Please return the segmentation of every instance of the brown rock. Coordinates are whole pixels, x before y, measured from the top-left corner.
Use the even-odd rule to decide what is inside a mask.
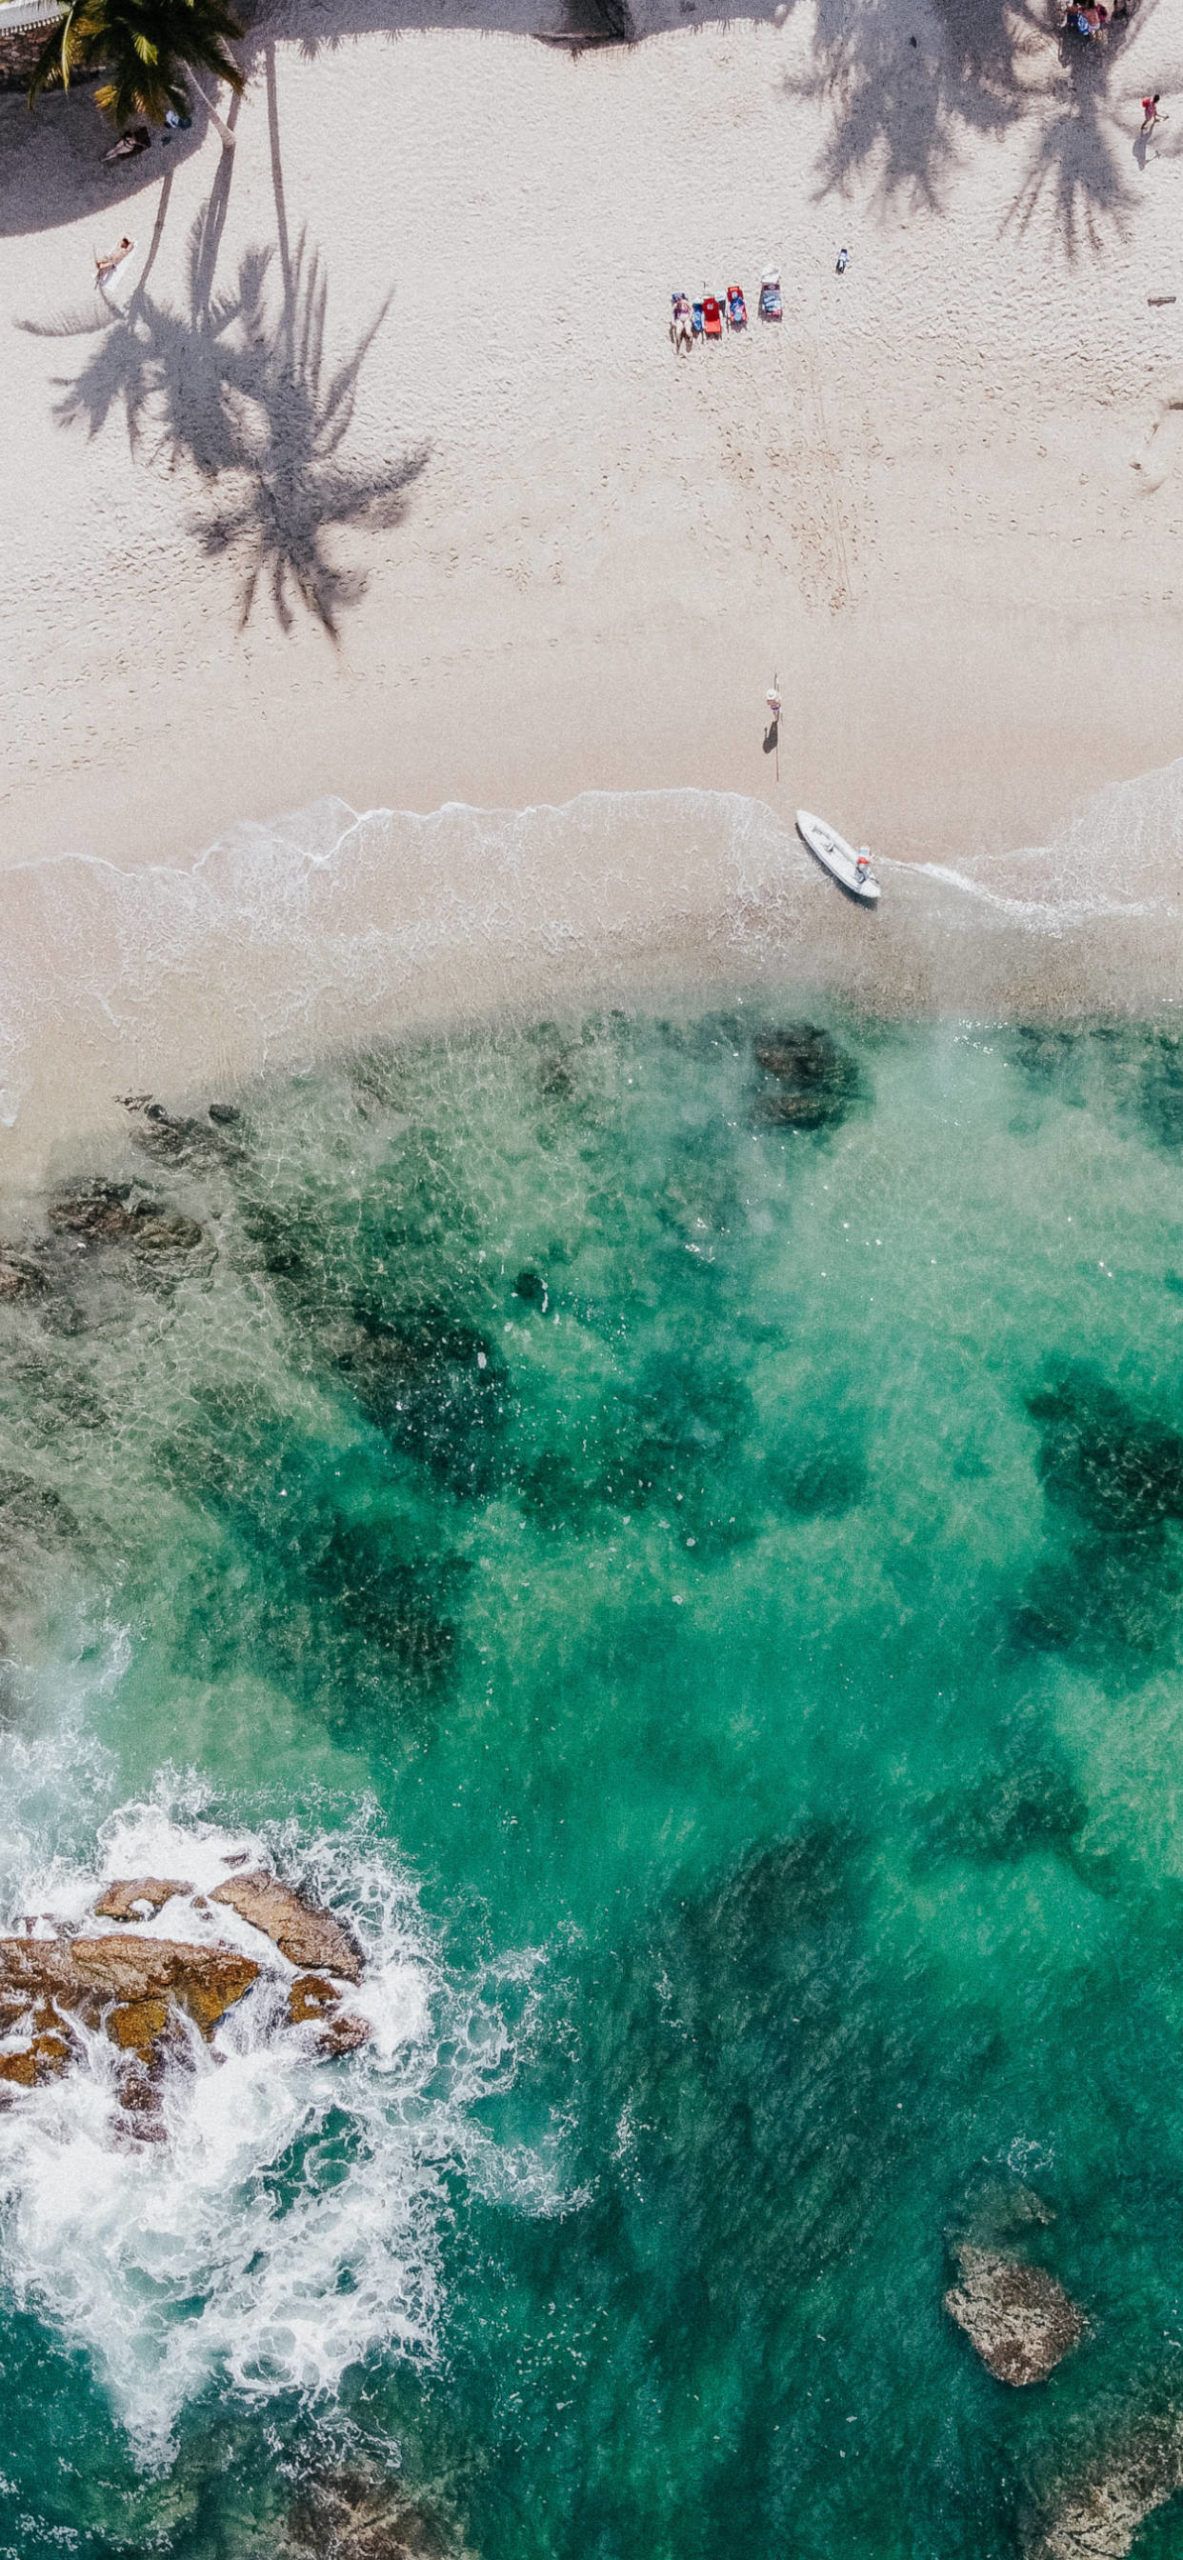
[[[1080,2342],[1088,2323],[1056,2280],[1041,2270],[1007,2254],[964,2242],[955,2250],[961,2282],[944,2296],[944,2307],[966,2333],[990,2372],[999,2380],[1017,2387],[1045,2380],[1059,2362]]]
[[[120,2048],[137,2055],[151,2069],[160,2061],[162,2040],[174,2015],[184,2013],[207,2038],[224,2014],[256,1981],[260,1969],[251,1959],[227,1949],[121,1935],[62,1940],[0,1939],[0,2029],[38,2024],[46,2005],[92,2028],[103,2026]]]
[[[132,1185],[98,1182],[59,1194],[48,1206],[50,1227],[88,1246],[126,1244],[146,1252],[189,1251],[202,1241],[202,1230],[196,1223],[146,1197],[132,1198]]]
[[[316,2049],[327,2057],[335,2057],[357,2049],[369,2039],[370,2027],[361,2017],[340,2008],[338,1991],[333,1983],[317,1975],[302,1974],[289,1986],[288,2009],[291,2022],[297,2026],[313,2020],[322,2022]]]
[[[16,2086],[29,2087],[38,2085],[65,2072],[69,2059],[70,2049],[67,2037],[59,2031],[37,2033],[29,2045],[18,2050],[0,2054],[0,2081]]]
[[[361,1979],[362,1965],[359,1949],[341,1922],[332,1914],[309,1906],[296,1892],[265,1871],[257,1870],[230,1878],[212,1893],[210,1901],[233,1908],[239,1916],[270,1938],[292,1965],[319,1968],[355,1983]]]
[[[0,1251],[0,1302],[10,1302],[20,1299],[44,1294],[48,1284],[45,1275],[38,1266],[16,1255]]]
[[[154,1914],[171,1898],[178,1894],[189,1894],[193,1889],[183,1881],[147,1877],[136,1880],[118,1881],[111,1884],[95,1906],[96,1916],[123,1921],[142,1916],[145,1909]]]

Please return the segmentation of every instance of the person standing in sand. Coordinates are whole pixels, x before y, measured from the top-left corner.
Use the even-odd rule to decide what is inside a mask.
[[[1159,114],[1159,102],[1161,93],[1156,93],[1141,100],[1142,114],[1141,137],[1149,136],[1158,122],[1168,120]]]

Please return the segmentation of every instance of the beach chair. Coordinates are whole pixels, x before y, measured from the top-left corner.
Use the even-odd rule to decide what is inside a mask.
[[[741,288],[733,284],[726,289],[726,308],[728,323],[732,330],[744,329],[747,324],[747,314],[745,297]]]
[[[712,295],[704,295],[702,306],[704,336],[709,339],[721,339],[723,332],[722,316],[719,301]]]
[[[759,298],[759,315],[763,320],[780,322],[784,319],[779,270],[767,270],[762,279]]]
[[[695,336],[702,335],[704,331],[704,307],[702,301],[695,301],[692,306],[692,325]]]

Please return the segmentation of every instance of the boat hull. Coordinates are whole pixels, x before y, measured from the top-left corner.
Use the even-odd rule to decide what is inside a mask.
[[[830,826],[811,812],[799,809],[796,814],[797,829],[807,847],[824,867],[852,897],[865,904],[876,904],[880,897],[880,885],[871,874],[859,876],[856,850]]]

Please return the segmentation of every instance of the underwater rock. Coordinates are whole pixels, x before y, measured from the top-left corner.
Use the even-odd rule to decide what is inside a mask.
[[[518,1272],[513,1285],[513,1294],[527,1304],[539,1304],[546,1311],[548,1296],[547,1284],[540,1274],[532,1268],[527,1267]]]
[[[20,1299],[43,1295],[49,1286],[46,1275],[36,1264],[17,1255],[0,1251],[0,1303],[10,1303]]]
[[[136,1880],[117,1881],[110,1885],[95,1905],[96,1916],[123,1921],[141,1917],[147,1912],[156,1914],[168,1900],[179,1894],[189,1894],[194,1888],[182,1881],[147,1877]]]
[[[239,1107],[231,1103],[214,1100],[207,1105],[207,1115],[210,1121],[218,1127],[235,1126],[241,1119],[242,1115]]]
[[[335,1916],[306,1903],[298,1893],[262,1869],[230,1877],[209,1895],[210,1902],[232,1908],[242,1919],[271,1939],[288,1961],[299,1967],[321,1968],[356,1984],[361,1978],[362,1966],[360,1951],[344,1926]]]
[[[151,1098],[125,1097],[125,1106],[137,1115],[136,1146],[158,1162],[176,1163],[196,1155],[208,1156],[216,1151],[218,1143],[215,1133],[206,1123],[187,1117],[177,1117],[167,1111],[163,1105]]]
[[[961,2282],[944,2296],[944,2307],[963,2330],[994,2377],[1017,2388],[1044,2380],[1082,2338],[1088,2323],[1057,2281],[1040,2269],[1009,2255],[964,2242],[955,2251]]]
[[[509,1415],[509,1383],[498,1347],[472,1324],[435,1302],[405,1305],[390,1312],[359,1299],[354,1306],[352,1336],[335,1351],[334,1363],[369,1420],[460,1497],[481,1498],[492,1491],[502,1471],[498,1443]]]
[[[404,2493],[379,2475],[361,2469],[326,2472],[310,2477],[288,2515],[287,2550],[316,2556],[316,2560],[449,2560],[449,2547],[429,2519]],[[453,2548],[454,2560],[465,2560]]]
[[[1136,1538],[1144,1543],[1161,1535],[1166,1523],[1183,1519],[1183,1435],[1153,1417],[1138,1412],[1123,1396],[1083,1363],[1056,1369],[1047,1385],[1027,1399],[1029,1414],[1042,1427],[1038,1469],[1045,1491],[1053,1502],[1075,1512],[1101,1533]]]
[[[757,1116],[763,1123],[816,1131],[838,1125],[845,1117],[860,1088],[857,1064],[825,1028],[805,1023],[758,1035],[753,1044],[754,1060],[770,1083],[757,1101]]]
[[[71,1939],[0,1938],[0,2028],[6,2035],[26,2034],[26,2046],[1,2058],[20,2067],[31,2056],[31,2078],[46,2078],[65,2068],[69,2049],[56,2024],[64,2015],[91,2029],[102,2028],[120,2049],[137,2057],[150,2072],[160,2065],[163,2039],[182,2013],[208,2038],[224,2014],[258,1979],[260,1968],[253,1960],[226,1948],[136,1937],[109,1935]],[[4,2072],[7,2079],[21,2079],[20,2068]]]
[[[77,1535],[77,1524],[72,1513],[53,1488],[17,1471],[0,1469],[0,1540],[10,1541],[19,1538],[40,1540],[48,1536]]]
[[[317,2041],[317,2050],[327,2058],[335,2058],[357,2049],[369,2040],[371,2030],[367,2022],[355,2013],[339,2008],[339,1993],[334,1983],[316,1973],[300,1974],[291,1984],[288,1995],[288,2012],[291,2024],[299,2026],[316,2020],[322,2028]]]
[[[49,1224],[56,1233],[72,1238],[83,1247],[95,1245],[130,1245],[138,1252],[191,1251],[204,1240],[200,1225],[148,1197],[132,1198],[132,1184],[97,1182],[60,1193],[49,1203]]]
[[[1125,2560],[1145,2520],[1183,2489],[1183,2441],[1175,2430],[1164,2428],[1145,2435],[1114,2454],[1088,2477],[1070,2485],[1028,2548],[1030,2560]]]

